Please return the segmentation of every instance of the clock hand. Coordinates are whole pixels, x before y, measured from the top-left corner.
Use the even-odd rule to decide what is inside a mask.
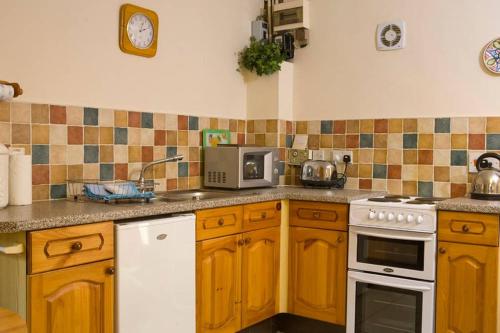
[[[147,27],[147,28],[142,29],[138,32],[142,32],[146,30],[151,29],[151,27]]]

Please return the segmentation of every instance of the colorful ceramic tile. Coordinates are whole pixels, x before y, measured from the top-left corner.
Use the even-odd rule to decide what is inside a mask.
[[[128,119],[128,127],[140,128],[141,126],[141,114],[142,113],[129,111],[127,115]],[[115,120],[116,122],[116,119]]]
[[[50,108],[50,123],[53,124],[66,124],[66,108],[65,106],[61,106],[51,105]]]
[[[408,149],[417,148],[417,144],[418,140],[417,134],[405,134],[407,133],[403,134],[403,147],[404,149]]]
[[[48,165],[33,165],[32,168],[32,185],[48,184],[50,183],[49,172],[50,174],[49,169],[50,170]]]
[[[425,197],[432,197],[433,195],[433,183],[431,182],[425,182],[419,181],[418,184],[418,196]]]
[[[466,166],[467,164],[467,151],[465,150],[452,150],[451,153],[450,157],[451,165],[456,166]]]
[[[49,162],[49,145],[33,145],[32,148],[32,164],[48,164]]]
[[[145,112],[141,112],[141,127],[143,128],[147,128],[151,129],[154,127],[153,118],[153,113]]]
[[[126,111],[115,110],[114,113],[114,126],[117,127],[128,127],[128,112]]]
[[[84,109],[80,107],[68,106],[66,109],[67,125],[74,125],[81,126],[83,123],[83,117]],[[113,126],[115,124],[113,124],[109,126]],[[32,112],[32,116],[33,118],[33,114]]]
[[[45,104],[32,104],[31,107],[31,122],[35,124],[48,124],[50,119],[49,114],[49,105]],[[2,107],[0,105],[0,121],[9,121],[9,119],[5,120],[2,120],[1,111]]]
[[[451,129],[451,125],[450,118],[436,118],[435,121],[435,127],[434,132],[437,133],[450,133]]]
[[[50,168],[50,183],[53,184],[60,184],[65,183],[68,178],[67,175],[67,166],[65,165],[51,165]]]
[[[11,106],[11,114],[10,121],[13,123],[25,123],[27,124],[31,122],[31,104],[27,103],[12,103]]]
[[[373,134],[360,134],[360,148],[373,148]]]
[[[97,108],[85,107],[84,110],[83,124],[89,126],[95,126],[99,125],[99,112]]]
[[[388,120],[386,119],[376,119],[374,122],[374,132],[377,133],[387,133],[388,131]]]
[[[468,149],[475,150],[484,150],[485,148],[485,135],[483,134],[469,134],[468,137]]]
[[[321,134],[332,134],[333,132],[333,121],[328,120],[324,120],[322,121],[321,122]]]
[[[69,145],[79,145],[83,144],[83,127],[79,126],[68,126],[67,129],[67,140]]]
[[[53,199],[65,199],[67,196],[67,191],[66,184],[59,184],[55,185],[50,185],[50,198]]]
[[[100,164],[100,180],[105,181],[114,179],[114,168],[113,164]]]
[[[99,143],[102,144],[112,144],[114,143],[113,136],[114,128],[110,127],[99,127]]]
[[[98,163],[99,161],[99,147],[96,145],[85,145],[84,148],[84,163]]]
[[[84,144],[98,144],[99,142],[99,128],[97,127],[84,126]]]
[[[31,129],[32,133],[32,143],[35,144],[49,144],[49,126],[47,125],[43,125],[33,124]]]
[[[487,150],[500,150],[500,134],[487,134],[486,139],[486,144]]]
[[[373,178],[379,178],[383,179],[387,178],[387,165],[375,164],[373,166]]]
[[[28,124],[12,124],[11,127],[11,136],[12,134],[11,143],[14,144],[30,144],[31,142],[31,126]]]

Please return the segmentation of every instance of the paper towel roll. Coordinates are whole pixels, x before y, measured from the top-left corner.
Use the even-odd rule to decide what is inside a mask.
[[[0,84],[0,100],[9,100],[13,98],[14,96],[14,88],[10,85]]]
[[[10,155],[9,188],[9,194],[8,203],[11,205],[28,205],[32,203],[32,163],[31,156],[16,153]]]
[[[7,154],[0,154],[0,208],[3,208],[7,206],[9,201],[9,188],[8,190],[9,184],[9,155]]]

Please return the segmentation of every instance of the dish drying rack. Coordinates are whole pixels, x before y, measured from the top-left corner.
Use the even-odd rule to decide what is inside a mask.
[[[114,202],[117,203],[123,201],[133,201],[150,202],[151,199],[155,197],[154,190],[155,184],[153,180],[148,180],[140,187],[137,181],[125,181],[121,180],[107,181],[84,179],[86,180],[67,180],[68,195],[68,199],[74,201],[94,201],[108,203]]]

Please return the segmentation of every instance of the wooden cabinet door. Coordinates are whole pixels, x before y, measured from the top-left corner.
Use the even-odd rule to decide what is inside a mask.
[[[29,322],[31,332],[42,333],[113,333],[114,278],[113,274],[114,264],[113,259],[29,276],[28,285],[30,318]]]
[[[498,332],[497,319],[498,248],[492,247],[445,242],[439,242],[436,314],[436,333],[456,333],[475,332],[479,333]]]
[[[289,312],[298,315],[341,325],[345,325],[346,305],[346,278],[347,236],[346,232],[312,229],[293,226],[290,230],[290,254],[289,299]]]
[[[197,282],[197,331],[200,333],[233,333],[239,331],[241,323],[241,235],[233,235],[209,240],[205,240],[197,243],[197,272],[196,276]]]
[[[279,264],[280,258],[280,227],[268,228],[246,233],[242,235],[244,243],[242,254],[242,327],[247,327],[273,316],[277,312],[278,302]]]

